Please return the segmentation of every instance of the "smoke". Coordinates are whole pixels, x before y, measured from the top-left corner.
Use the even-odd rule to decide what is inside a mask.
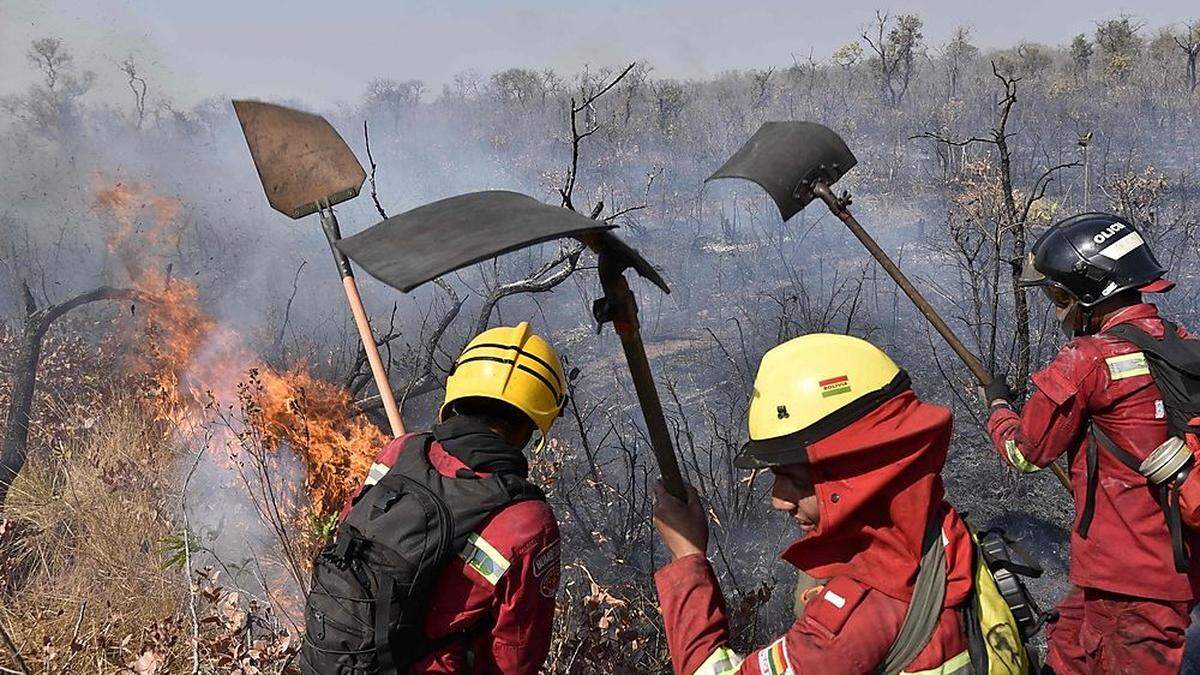
[[[730,72],[710,79],[679,82],[643,63],[579,120],[598,129],[582,144],[575,204],[584,213],[603,200],[605,216],[631,207],[618,232],[661,268],[673,290],[669,296],[635,280],[645,337],[682,464],[723,521],[716,536],[731,556],[717,568],[749,591],[761,576],[787,576],[767,561],[787,537],[784,524],[763,520],[762,481],[748,486],[727,460],[743,434],[744,411],[759,356],[772,345],[807,331],[850,332],[873,340],[908,368],[922,397],[956,408],[960,425],[946,478],[952,500],[984,522],[1018,510],[1012,527],[1033,530],[1040,545],[1071,509],[1055,487],[1008,477],[974,428],[964,373],[838,221],[815,205],[786,223],[756,185],[702,181],[766,119],[812,119],[828,124],[848,139],[860,163],[837,187],[855,192],[854,211],[975,349],[987,348],[989,327],[971,291],[1000,292],[998,368],[1014,357],[1007,285],[995,290],[971,273],[994,262],[986,239],[969,239],[985,253],[971,263],[955,247],[951,231],[990,233],[995,218],[978,207],[989,195],[974,188],[977,166],[995,167],[995,150],[985,144],[952,150],[911,138],[930,128],[958,139],[986,133],[995,123],[995,84],[987,55],[972,62],[961,92],[951,97],[935,50],[901,105],[882,104],[871,64],[781,67],[771,74]],[[197,289],[196,307],[214,326],[180,370],[187,381],[207,383],[224,368],[238,371],[214,390],[226,420],[181,429],[181,441],[198,451],[179,470],[189,478],[187,507],[193,530],[214,559],[237,567],[257,592],[275,582],[255,562],[285,558],[278,532],[259,510],[262,489],[289,496],[305,489],[313,468],[287,439],[269,456],[266,482],[237,436],[246,432],[236,384],[250,366],[286,373],[297,367],[326,383],[344,384],[356,357],[355,333],[315,215],[295,222],[268,207],[227,94],[284,98],[305,88],[275,84],[251,63],[244,78],[213,85],[156,48],[116,13],[112,43],[102,49],[76,32],[64,33],[65,61],[54,84],[23,56],[29,41],[0,39],[6,97],[0,111],[0,156],[18,159],[0,163],[0,289],[29,280],[40,303],[55,302],[103,283],[137,283],[136,267],[158,271],[152,291],[186,283]],[[305,76],[349,81],[349,101],[274,100],[324,114],[368,166],[363,124],[369,127],[380,202],[389,215],[468,190],[513,189],[556,204],[571,160],[570,99],[610,78],[612,71],[516,69],[499,57],[485,69],[432,84],[414,98],[409,64],[371,66],[395,79],[369,82],[359,62]],[[1120,82],[1073,78],[1066,54],[1055,50],[1047,70],[1028,74],[1011,128],[1018,191],[1050,166],[1077,158],[1079,132],[1093,130],[1093,206],[1130,209],[1181,252],[1191,250],[1195,219],[1196,110],[1193,96],[1159,86],[1160,72],[1146,63]],[[645,517],[654,470],[618,344],[609,328],[596,337],[589,309],[599,292],[587,257],[584,268],[551,293],[505,299],[491,321],[533,320],[581,372],[574,394],[583,420],[563,419],[555,430],[565,449],[553,497],[568,545],[613,579],[636,573],[643,584],[656,551]],[[426,287],[406,296],[360,275],[363,295],[378,334],[399,332],[389,349],[394,373],[408,374],[447,304],[440,291]],[[474,327],[481,295],[536,268],[555,248],[548,244],[448,278],[467,303],[432,356],[435,382]],[[144,187],[127,240],[147,242],[156,221],[140,207],[154,195],[179,205],[167,240],[123,259],[110,246],[118,224],[96,205],[97,184]],[[116,65],[135,49],[151,94],[141,117]],[[1045,198],[1063,211],[1081,207],[1081,176],[1067,170],[1050,185]],[[337,207],[345,235],[380,220],[368,194]],[[1169,176],[1168,188],[1131,184],[1128,200],[1109,190],[1116,175],[1138,175],[1149,165]],[[417,430],[432,422],[435,392],[406,401],[406,423]],[[1035,332],[1036,357],[1047,357],[1056,346],[1052,330]],[[0,309],[11,318],[23,312],[16,292],[0,292]],[[1193,297],[1174,300],[1184,320],[1197,316]],[[21,21],[42,23],[47,14],[22,6]],[[226,335],[254,359],[230,359]],[[774,594],[774,618],[784,615],[788,593]],[[583,456],[579,428],[594,443],[595,456]],[[1057,591],[1063,571],[1055,567],[1045,593]],[[587,54],[616,61],[625,50]],[[337,41],[301,40],[308,50]]]

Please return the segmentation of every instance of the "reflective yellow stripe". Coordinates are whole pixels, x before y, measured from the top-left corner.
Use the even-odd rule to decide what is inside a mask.
[[[510,562],[486,540],[472,532],[468,537],[466,546],[459,552],[459,556],[490,583],[495,586],[510,566]]]
[[[726,647],[720,647],[711,654],[698,669],[694,671],[692,675],[729,675],[736,672],[742,662],[743,658],[732,650]]]
[[[383,478],[391,468],[386,465],[381,463],[373,463],[368,473],[365,483],[368,486],[373,485]]]
[[[1023,473],[1032,473],[1040,470],[1040,467],[1028,461],[1024,456],[1015,440],[1010,439],[1005,442],[1005,450],[1010,464],[1019,471]]]
[[[954,675],[958,673],[966,673],[970,668],[970,655],[969,651],[964,651],[935,668],[918,671],[901,671],[901,675]]]
[[[1119,380],[1137,376],[1150,375],[1150,373],[1146,359],[1142,351],[1134,353],[1111,357],[1105,359],[1111,380]]]

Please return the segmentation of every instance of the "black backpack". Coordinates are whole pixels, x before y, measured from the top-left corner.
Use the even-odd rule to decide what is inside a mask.
[[[1120,324],[1104,332],[1133,344],[1142,350],[1151,376],[1160,390],[1169,434],[1183,438],[1200,433],[1200,427],[1189,422],[1200,415],[1200,340],[1181,338],[1177,325],[1164,320],[1164,337],[1158,339],[1131,324]],[[1097,425],[1092,424],[1086,446],[1086,493],[1084,506],[1077,532],[1086,538],[1094,513],[1098,474],[1098,449],[1102,448],[1123,464],[1139,474],[1141,462],[1132,454],[1121,448]],[[1188,555],[1184,548],[1179,506],[1178,483],[1163,487],[1152,487],[1166,519],[1171,539],[1176,570],[1186,572],[1189,566]]]
[[[431,642],[422,633],[427,597],[448,560],[464,549],[471,534],[489,514],[514,501],[545,498],[542,492],[519,475],[517,467],[495,466],[490,477],[443,477],[429,462],[430,433],[408,437],[395,464],[376,484],[364,488],[332,540],[315,559],[305,611],[305,634],[299,660],[304,675],[361,675],[405,672],[419,658],[455,641],[471,638],[471,633],[459,633]]]

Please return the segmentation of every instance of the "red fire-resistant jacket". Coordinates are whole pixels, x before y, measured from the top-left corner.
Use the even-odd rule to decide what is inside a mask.
[[[814,577],[829,580],[807,601],[803,616],[775,641],[743,658],[729,649],[728,611],[711,567],[705,558],[697,554],[668,563],[657,572],[656,581],[672,660],[677,675],[739,673],[866,673],[876,671],[898,634],[913,591],[923,537],[931,517],[941,523],[947,566],[947,592],[939,622],[927,646],[905,670],[953,673],[970,663],[958,609],[972,588],[970,535],[956,512],[946,503],[940,473],[949,447],[951,416],[947,409],[921,402],[908,390],[842,430],[808,447],[811,474],[820,503],[820,525],[808,536],[790,545],[782,557]]]
[[[551,508],[540,499],[510,503],[485,519],[466,549],[446,566],[430,595],[424,630],[426,638],[435,641],[451,634],[467,632],[468,637],[434,652],[416,664],[409,673],[537,674],[549,651],[559,573],[559,531]],[[432,465],[444,476],[455,476],[458,471],[470,469],[435,440],[428,451]],[[367,482],[372,485],[394,464],[408,436],[393,440],[377,455]],[[491,565],[478,565],[479,556],[489,557]]]
[[[1026,471],[1047,466],[1065,452],[1069,453],[1072,490],[1076,505],[1075,528],[1078,524],[1086,498],[1086,431],[1092,422],[1123,449],[1141,461],[1168,437],[1161,394],[1150,374],[1144,356],[1135,345],[1102,332],[1127,322],[1159,338],[1165,329],[1154,304],[1144,303],[1124,308],[1109,318],[1097,334],[1076,338],[1064,346],[1049,366],[1031,377],[1035,388],[1020,414],[1002,407],[992,413],[988,426],[994,444],[1002,457],[1016,468]],[[1165,516],[1144,478],[1101,448],[1099,455],[1094,517],[1086,539],[1073,530],[1070,548],[1070,578],[1074,585],[1138,597],[1176,601],[1193,600],[1200,565],[1194,565],[1191,577],[1176,571]],[[1185,528],[1185,540],[1195,552],[1196,535]]]

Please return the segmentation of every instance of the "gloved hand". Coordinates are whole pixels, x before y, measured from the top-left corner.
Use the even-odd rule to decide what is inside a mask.
[[[983,388],[983,401],[989,408],[995,405],[999,405],[1003,402],[1011,405],[1014,395],[1007,381],[1007,377],[1005,374],[995,375],[992,383]]]

